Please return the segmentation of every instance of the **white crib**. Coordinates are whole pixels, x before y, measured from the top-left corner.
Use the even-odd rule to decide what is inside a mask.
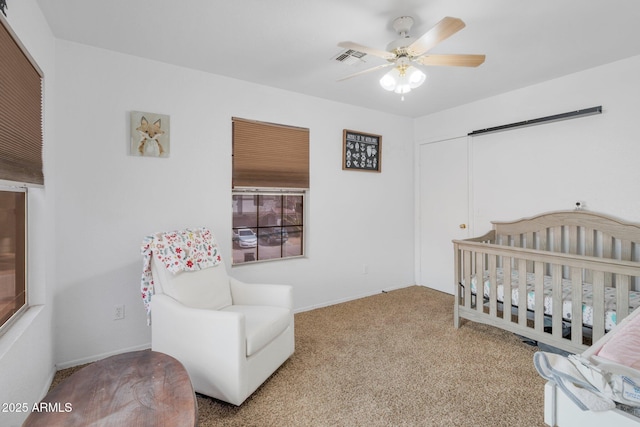
[[[464,240],[454,240],[455,272],[455,287],[454,322],[456,329],[463,319],[484,323],[510,331],[536,341],[576,354],[584,351],[640,305],[640,224],[626,222],[613,217],[586,211],[558,211],[509,222],[493,222],[493,230],[483,236]]]

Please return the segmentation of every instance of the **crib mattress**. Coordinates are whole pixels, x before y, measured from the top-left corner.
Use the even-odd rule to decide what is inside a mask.
[[[605,286],[605,330],[610,330],[616,323],[616,297],[615,288]],[[593,286],[584,282],[582,300],[583,325],[593,326]],[[563,305],[562,310],[564,320],[570,321],[572,316],[572,302],[571,298],[572,288],[571,280],[563,279],[562,284]],[[544,314],[552,315],[553,304],[552,295],[552,284],[550,276],[544,276]],[[527,273],[527,309],[535,311],[535,289],[534,285],[535,273]],[[517,306],[519,302],[519,274],[518,270],[513,270],[511,276],[511,283],[512,289],[511,302],[512,306]],[[499,267],[496,272],[497,288],[497,300],[504,303],[504,271]],[[629,313],[640,305],[640,292],[632,291],[629,295]],[[488,298],[491,285],[488,272],[484,273],[484,296]],[[471,287],[472,294],[476,294],[477,280],[473,277]]]

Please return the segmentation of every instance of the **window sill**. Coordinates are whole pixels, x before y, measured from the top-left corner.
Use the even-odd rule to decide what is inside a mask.
[[[44,305],[37,305],[29,307],[16,318],[9,323],[3,326],[7,326],[0,333],[0,361],[4,356],[12,347],[29,329],[35,320],[44,308]]]
[[[299,255],[295,256],[291,256],[279,258],[275,258],[259,260],[244,262],[235,264],[231,264],[232,268],[258,264],[268,263],[273,262],[291,260],[295,260],[304,258],[308,258],[307,257],[306,255]]]

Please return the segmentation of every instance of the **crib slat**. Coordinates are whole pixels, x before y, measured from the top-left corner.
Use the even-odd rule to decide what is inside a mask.
[[[562,278],[562,266],[558,264],[553,264],[551,269],[552,293],[552,321],[553,337],[558,340],[562,338],[562,329],[563,321],[562,317],[563,301]]]
[[[616,277],[616,324],[619,324],[622,320],[628,316],[629,312],[629,302],[630,280],[630,276],[627,275],[617,274]]]
[[[576,226],[567,226],[568,230],[569,248],[569,253],[572,254],[578,254],[578,227]]]
[[[540,230],[537,234],[538,240],[538,244],[537,249],[543,251],[548,251],[551,249],[548,247],[549,241],[548,242],[549,229],[547,228],[542,229],[544,230]],[[544,271],[546,275],[549,275],[550,270],[550,265],[547,263],[545,263],[545,269]]]
[[[533,249],[535,248],[534,241],[534,234],[533,232],[529,232],[524,234],[524,246],[529,249]],[[533,261],[527,261],[527,272],[533,272],[534,265]]]
[[[604,324],[605,318],[605,301],[604,297],[605,293],[604,280],[604,272],[600,271],[595,271],[593,274],[593,294],[592,298],[593,318],[592,330],[593,340],[596,341],[605,334],[605,330]]]
[[[622,260],[631,261],[632,259],[632,242],[628,240],[622,240],[620,241],[621,245],[621,248],[620,257]]]
[[[521,326],[526,327],[527,325],[527,286],[526,280],[527,276],[526,265],[526,259],[518,259],[518,271],[519,275],[518,292],[518,322]]]
[[[484,273],[485,269],[484,264],[484,257],[482,252],[476,252],[476,259],[475,272],[477,281],[476,286],[476,310],[480,313],[482,313],[484,309]],[[493,283],[489,286],[496,286]]]
[[[572,267],[571,269],[572,296],[571,295],[572,300],[571,323],[572,331],[571,333],[572,343],[576,345],[583,345],[582,332],[582,326],[583,322],[582,313],[582,294],[583,290],[582,285],[582,272],[580,268]]]
[[[595,252],[594,251],[595,246],[594,241],[594,230],[590,228],[585,228],[584,232],[585,234],[585,255],[588,256],[596,256]]]
[[[512,273],[511,264],[513,260],[510,256],[507,260],[503,260],[503,321],[507,322],[511,322],[511,311],[512,303],[511,299],[512,291]]]
[[[544,265],[541,261],[536,261],[534,265],[535,279],[535,301],[534,305],[536,308],[535,312],[534,325],[535,329],[539,332],[544,332]]]
[[[603,232],[602,239],[602,258],[614,258],[614,248],[611,236],[606,235],[605,236]],[[611,273],[607,272],[605,275],[605,286],[611,287],[613,283],[613,277]]]
[[[515,247],[521,247],[521,236],[519,235],[512,235],[511,238],[511,245]]]
[[[594,230],[589,228],[585,228],[585,249],[584,254],[587,256],[596,256],[594,251],[595,247],[594,242]],[[592,272],[591,270],[587,270],[585,276],[585,282],[591,283],[593,279]]]
[[[553,234],[553,251],[556,252],[562,252],[562,226],[551,227]]]
[[[469,309],[471,308],[472,300],[471,292],[472,270],[472,251],[463,251],[464,273],[464,281],[465,285],[464,292],[464,306]],[[476,292],[477,294],[478,284],[476,284]]]
[[[538,248],[539,250],[548,251],[549,249],[547,246],[547,229],[544,229],[537,233],[538,235]]]
[[[489,312],[491,317],[497,317],[497,291],[498,283],[497,285],[496,262],[496,255],[490,255],[488,264],[490,289],[489,294]]]

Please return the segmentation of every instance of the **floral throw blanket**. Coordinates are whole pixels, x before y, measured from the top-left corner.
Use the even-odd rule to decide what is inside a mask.
[[[221,257],[216,243],[210,230],[205,227],[180,230],[146,236],[142,242],[141,251],[143,258],[143,269],[141,281],[141,292],[148,318],[148,324],[150,324],[150,303],[154,290],[154,283],[151,270],[151,262],[152,256],[170,272],[175,273],[183,271],[195,271],[215,266],[221,262]]]

